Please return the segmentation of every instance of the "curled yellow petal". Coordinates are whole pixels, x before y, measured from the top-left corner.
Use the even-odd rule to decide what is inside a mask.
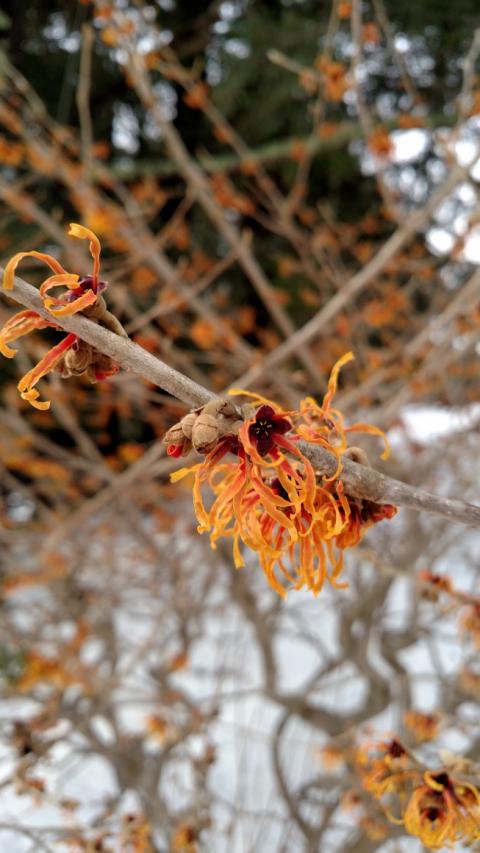
[[[431,772],[425,770],[424,776],[424,780],[426,784],[434,790],[440,792],[444,791],[444,784],[436,780],[433,776]]]
[[[13,358],[17,354],[18,350],[9,347],[0,334],[0,351],[3,356],[9,358]]]
[[[44,303],[46,309],[52,314],[57,317],[69,316],[79,312],[92,305],[97,301],[97,294],[95,294],[93,290],[88,290],[82,295],[70,303],[63,304],[53,298],[47,297]]]
[[[54,370],[62,359],[66,351],[72,347],[77,339],[76,334],[70,333],[58,344],[48,351],[38,364],[22,377],[17,386],[19,392],[22,398],[27,401],[36,408],[44,410],[49,408],[51,402],[38,402],[39,393],[34,387],[39,380],[48,373]]]
[[[98,239],[92,230],[78,223],[69,223],[69,228],[68,235],[81,239],[88,239],[93,242],[96,242],[99,246],[99,241]]]
[[[65,286],[70,288],[76,285],[79,280],[79,276],[77,274],[65,273],[63,274],[56,274],[51,276],[44,281],[40,287],[39,291],[42,298],[45,298],[46,293],[54,287],[59,286]]]
[[[359,432],[378,436],[384,440],[385,448],[380,458],[384,460],[388,459],[390,455],[391,449],[389,441],[383,430],[373,425],[362,423],[357,423],[344,429],[346,433]]]
[[[77,223],[70,223],[69,228],[68,235],[80,239],[87,239],[90,241],[89,248],[94,262],[93,267],[93,277],[96,283],[99,274],[100,262],[100,258],[101,246],[98,237],[88,228]]]
[[[18,351],[8,346],[9,343],[16,340],[34,330],[46,328],[53,325],[39,316],[36,312],[27,309],[16,314],[7,321],[0,333],[0,352],[6,357],[11,358],[15,356]]]
[[[323,401],[323,408],[328,409],[330,403],[337,390],[338,378],[339,373],[342,367],[354,359],[354,356],[352,352],[348,352],[341,357],[335,364],[331,372],[328,384],[328,388]]]
[[[35,408],[42,411],[45,411],[49,409],[51,404],[50,401],[42,401],[38,400],[39,394],[38,390],[31,388],[26,391],[20,392],[20,395],[22,399],[28,402]]]
[[[259,406],[263,404],[271,406],[276,413],[279,409],[279,405],[267,398],[262,396],[257,393],[234,387],[229,389],[227,393],[231,396],[245,396],[253,399]]]
[[[3,285],[4,289],[9,290],[13,289],[15,272],[18,265],[24,257],[33,257],[48,265],[56,274],[66,274],[66,272],[60,263],[53,257],[47,254],[35,251],[19,252],[11,258],[5,267],[3,279]]]

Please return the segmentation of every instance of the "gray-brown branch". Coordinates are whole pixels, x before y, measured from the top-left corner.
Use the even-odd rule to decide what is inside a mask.
[[[122,368],[135,373],[158,386],[191,407],[198,407],[215,398],[214,394],[169,366],[132,341],[117,335],[83,316],[75,316],[53,319],[57,326],[74,333],[101,352],[109,356]],[[368,499],[378,503],[389,503],[439,515],[472,526],[480,526],[480,507],[459,500],[442,497],[393,479],[369,467],[344,459],[341,477],[347,492],[352,495]],[[16,276],[14,289],[6,294],[17,302],[51,321],[53,316],[44,309],[38,290]],[[302,441],[299,446],[319,471],[327,475],[334,474],[337,464],[336,457],[323,448]],[[4,272],[0,267],[0,276]]]

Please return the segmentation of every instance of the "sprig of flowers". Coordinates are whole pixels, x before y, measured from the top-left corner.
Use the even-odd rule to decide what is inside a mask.
[[[49,328],[60,330],[54,319],[81,313],[98,323],[123,336],[127,335],[118,320],[108,311],[102,295],[108,284],[99,278],[101,249],[99,240],[91,230],[77,223],[71,223],[68,234],[76,239],[89,239],[89,247],[93,262],[92,274],[83,277],[66,271],[56,258],[48,254],[32,251],[18,253],[10,259],[4,271],[3,286],[6,291],[13,289],[15,272],[20,262],[26,257],[32,257],[47,265],[53,273],[39,287],[45,310],[52,316],[52,320],[46,320],[33,310],[23,310],[8,320],[0,331],[0,351],[6,358],[13,358],[17,352],[10,344],[33,331]],[[70,332],[56,345],[26,374],[22,377],[17,386],[22,398],[38,409],[45,410],[50,407],[50,402],[40,400],[36,385],[42,377],[55,370],[65,377],[85,373],[92,383],[116,374],[120,368],[109,357],[102,354]],[[52,296],[51,291],[58,287],[68,288],[61,296]]]
[[[230,395],[249,397],[252,403],[238,407],[229,400],[215,401],[189,414],[167,432],[165,439],[168,454],[176,458],[185,454],[193,447],[206,455],[204,461],[190,468],[183,468],[172,475],[173,483],[193,473],[193,500],[200,533],[209,532],[212,548],[221,537],[232,538],[234,563],[238,569],[244,565],[241,543],[258,554],[260,564],[270,584],[283,597],[288,588],[307,588],[317,595],[327,580],[334,588],[347,586],[338,579],[342,571],[344,550],[358,544],[366,529],[381,520],[395,516],[396,507],[353,498],[346,494],[338,477],[342,468],[342,456],[351,454],[354,449],[348,447],[348,433],[362,432],[385,436],[379,429],[367,424],[345,426],[342,414],[331,406],[337,387],[339,370],[354,357],[348,352],[334,365],[322,405],[311,398],[304,399],[296,411],[284,411],[275,402],[241,389],[231,389]],[[338,464],[334,477],[323,479],[298,447],[300,438],[321,445],[337,456]],[[205,486],[214,494],[208,509],[203,496]],[[383,458],[388,454],[388,443]]]
[[[480,793],[478,785],[472,780],[474,768],[471,762],[457,758],[454,764],[434,769],[426,768],[396,740],[368,746],[358,749],[357,762],[364,788],[382,804],[385,816],[392,822],[403,825],[408,833],[418,838],[428,849],[435,850],[460,842],[470,844],[480,839]],[[400,810],[400,817],[395,817],[391,811],[396,805]]]

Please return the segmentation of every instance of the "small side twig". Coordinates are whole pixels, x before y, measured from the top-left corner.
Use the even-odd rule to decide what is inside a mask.
[[[82,28],[82,43],[80,60],[79,79],[76,95],[76,99],[80,125],[81,147],[81,157],[87,180],[91,179],[92,171],[92,161],[93,129],[90,108],[90,93],[92,62],[93,30],[89,24],[84,24]]]

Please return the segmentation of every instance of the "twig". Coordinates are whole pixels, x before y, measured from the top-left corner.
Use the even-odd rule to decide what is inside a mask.
[[[194,407],[203,405],[216,396],[212,393],[167,365],[133,342],[109,331],[83,316],[56,318],[58,327],[74,333],[100,351],[108,355],[124,369],[134,372],[168,392],[178,399]],[[438,496],[388,477],[375,470],[346,459],[343,464],[341,479],[350,494],[379,502],[389,502],[396,505],[433,513],[471,526],[480,526],[480,507],[457,500]],[[51,316],[45,311],[40,295],[34,287],[16,277],[14,287],[9,296],[26,307],[36,311],[42,316],[51,320]],[[337,463],[335,455],[317,446],[301,442],[300,447],[305,454],[321,472],[330,475],[335,472]]]
[[[293,143],[299,143],[306,154],[314,156],[345,147],[351,142],[363,138],[363,132],[359,122],[342,121],[337,123],[335,131],[327,137],[307,135],[296,135],[248,149],[250,153],[249,161],[256,165],[269,165],[285,159],[290,160]],[[176,161],[169,159],[142,159],[129,160],[125,159],[114,163],[110,167],[111,174],[121,180],[127,181],[147,176],[171,177],[179,174],[179,167]],[[206,174],[226,173],[240,169],[246,155],[233,152],[206,156],[199,153],[196,160]],[[454,124],[454,117],[441,114],[433,114],[428,117],[427,128],[448,127]],[[388,131],[398,129],[399,120],[391,119],[373,123],[373,131],[380,126]],[[101,175],[94,169],[94,177],[98,179]]]
[[[388,502],[396,505],[433,513],[474,526],[480,526],[480,507],[454,499],[445,498],[393,479],[373,469],[345,459],[343,463],[344,468],[340,478],[351,495],[368,499],[378,503]],[[322,448],[302,442],[298,444],[303,453],[324,473],[331,475],[336,471],[336,463],[330,454]]]
[[[153,118],[162,133],[167,148],[174,159],[178,162],[179,170],[211,222],[228,243],[237,253],[239,265],[252,284],[277,326],[287,338],[293,334],[295,329],[289,316],[277,302],[275,292],[250,249],[241,236],[241,232],[225,217],[225,212],[214,198],[206,175],[190,155],[177,129],[165,116],[164,112],[153,91],[143,63],[139,54],[130,51],[130,71],[133,85],[141,101],[151,112]],[[318,371],[314,360],[307,347],[300,342],[297,348],[297,353],[309,374],[315,386],[318,382]]]
[[[422,230],[443,199],[458,185],[468,172],[472,164],[467,167],[456,166],[447,179],[425,206],[411,214],[405,223],[395,231],[372,259],[343,286],[341,290],[327,302],[325,306],[304,325],[263,359],[262,363],[253,367],[236,381],[238,385],[249,384],[264,376],[266,372],[297,352],[299,346],[309,342],[360,292],[377,276],[400,250],[404,247],[417,231]]]
[[[74,333],[101,352],[109,356],[124,369],[138,374],[167,391],[186,404],[194,406],[202,405],[213,399],[215,395],[167,365],[134,342],[113,333],[82,316],[74,316],[63,318],[55,318],[55,323],[61,328]],[[26,307],[35,311],[43,317],[52,321],[52,315],[45,310],[39,292],[26,282],[16,277],[14,289],[7,294]],[[0,269],[0,276],[4,271]]]
[[[475,83],[475,75],[476,65],[480,52],[480,27],[474,31],[474,35],[471,46],[462,64],[463,78],[462,87],[457,100],[459,117],[458,120],[458,126],[463,121],[467,120],[469,115],[469,110],[471,106],[472,93]]]
[[[480,270],[476,270],[456,295],[447,305],[445,309],[424,326],[418,334],[402,349],[401,358],[407,362],[420,354],[425,345],[433,344],[434,336],[461,313],[467,311],[470,305],[473,305],[480,295]],[[350,406],[371,388],[387,381],[398,361],[399,353],[394,351],[386,364],[371,373],[360,385],[340,395],[337,401],[341,407]],[[411,390],[410,386],[403,383],[401,403],[406,403]]]
[[[351,31],[353,51],[351,62],[351,76],[353,91],[355,95],[357,113],[364,137],[364,143],[367,147],[373,134],[373,118],[364,95],[362,83],[362,71],[366,71],[363,61],[362,13],[361,0],[353,0],[351,16]],[[386,209],[390,211],[398,221],[400,217],[395,202],[394,195],[384,180],[383,175],[388,165],[387,161],[380,162],[379,158],[374,157],[374,174],[379,192],[384,202]]]
[[[82,41],[79,74],[79,80],[76,95],[76,99],[80,125],[81,147],[81,159],[84,167],[86,180],[90,179],[92,168],[92,158],[93,130],[90,109],[90,89],[92,64],[93,30],[89,24],[83,24],[82,29]]]

